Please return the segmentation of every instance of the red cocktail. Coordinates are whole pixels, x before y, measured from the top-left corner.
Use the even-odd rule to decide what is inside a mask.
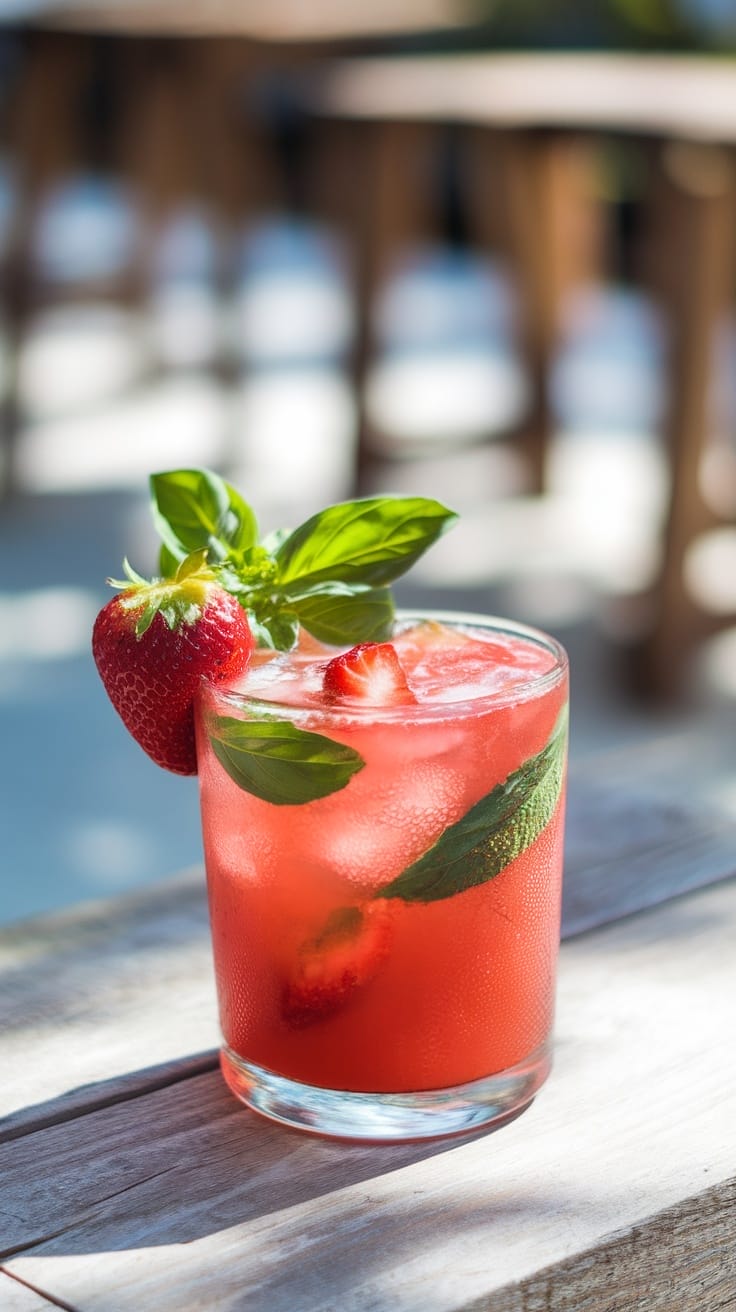
[[[363,1138],[409,1138],[457,1132],[506,1119],[529,1103],[549,1070],[561,890],[568,665],[560,645],[540,633],[504,621],[442,614],[429,619],[401,616],[391,640],[406,685],[386,706],[336,694],[327,671],[337,652],[307,636],[289,653],[259,651],[238,686],[204,686],[197,715],[197,753],[225,1079],[245,1103],[281,1121],[329,1134]]]

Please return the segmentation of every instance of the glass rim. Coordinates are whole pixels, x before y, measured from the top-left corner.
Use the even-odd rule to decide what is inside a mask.
[[[431,701],[389,706],[361,705],[357,701],[336,703],[292,701],[288,697],[270,698],[249,693],[247,689],[205,681],[204,693],[210,703],[217,702],[219,709],[259,711],[263,718],[286,717],[304,722],[312,720],[321,723],[343,724],[376,721],[383,723],[411,722],[468,718],[493,708],[521,704],[543,695],[567,678],[569,662],[566,650],[556,638],[533,626],[504,617],[479,613],[429,608],[397,608],[393,622],[401,624],[430,620],[465,628],[476,628],[523,638],[547,650],[555,659],[549,670],[503,688],[474,697],[443,701]]]

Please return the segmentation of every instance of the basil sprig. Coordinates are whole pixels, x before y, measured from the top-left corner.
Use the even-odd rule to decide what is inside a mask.
[[[179,562],[195,551],[206,549],[211,563],[246,554],[257,544],[257,522],[254,513],[236,490],[217,475],[207,470],[187,469],[150,475],[150,488],[154,523],[162,540],[160,572],[167,577]]]
[[[320,640],[336,645],[383,640],[390,635],[394,609],[389,585],[415,563],[457,517],[437,501],[415,497],[366,498],[340,503],[311,517],[292,531],[282,529],[260,542],[256,516],[234,487],[210,470],[186,469],[153,474],[150,480],[153,516],[161,539],[160,572],[169,577],[193,551],[206,550],[208,567],[224,588],[237,597],[247,613],[258,644],[287,651],[296,643],[300,624]]]
[[[431,848],[376,894],[379,898],[428,903],[443,899],[488,881],[498,875],[539,837],[554,813],[561,791],[566,753],[567,709],[560,713],[548,742],[538,754],[530,758],[472,807],[460,820],[446,828]]]

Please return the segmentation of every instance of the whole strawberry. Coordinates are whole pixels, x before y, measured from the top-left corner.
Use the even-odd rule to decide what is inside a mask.
[[[246,616],[238,601],[218,585],[206,565],[206,551],[197,551],[183,561],[173,579],[146,581],[126,565],[127,581],[113,584],[124,589],[103,607],[94,624],[92,643],[93,657],[109,698],[130,733],[156,764],[179,775],[197,774],[194,722],[194,700],[203,677],[215,682],[237,678],[248,666],[254,643]]]

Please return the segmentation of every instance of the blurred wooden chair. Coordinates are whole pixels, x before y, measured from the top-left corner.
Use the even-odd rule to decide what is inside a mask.
[[[333,61],[309,80],[304,89],[305,107],[320,122],[319,143],[329,156],[320,173],[330,178],[332,200],[319,196],[317,206],[329,208],[338,193],[337,219],[352,235],[356,253],[358,326],[354,367],[360,415],[358,450],[359,478],[369,476],[374,457],[374,439],[365,406],[365,375],[373,353],[372,310],[396,252],[414,243],[441,239],[441,217],[425,161],[438,155],[447,126],[458,128],[461,140],[460,199],[470,243],[481,250],[493,250],[512,269],[520,298],[519,346],[525,367],[531,401],[514,443],[525,452],[529,490],[543,491],[552,427],[549,399],[549,363],[558,339],[560,307],[572,287],[590,282],[600,274],[605,242],[605,214],[595,193],[596,150],[580,128],[572,131],[522,116],[511,130],[487,102],[500,56],[427,56]],[[520,77],[525,81],[531,65],[528,60]],[[467,68],[476,73],[468,90]]]
[[[525,438],[535,488],[544,490],[546,458],[552,429],[548,392],[550,368],[559,340],[562,305],[571,287],[601,275],[607,217],[605,202],[591,182],[600,137],[630,137],[642,144],[651,163],[644,204],[651,234],[639,275],[663,307],[667,325],[667,421],[662,435],[670,488],[658,570],[642,607],[644,628],[635,650],[635,680],[649,696],[677,696],[690,655],[700,636],[727,622],[728,615],[708,615],[687,581],[687,555],[704,528],[736,516],[736,509],[718,509],[704,496],[702,469],[710,438],[709,403],[716,336],[731,302],[734,231],[733,145],[736,141],[736,76],[731,65],[700,60],[627,56],[491,54],[335,61],[317,74],[304,92],[311,111],[331,129],[336,121],[355,127],[352,230],[361,259],[359,348],[356,361],[358,394],[364,394],[365,368],[370,356],[370,307],[391,249],[407,239],[418,209],[412,155],[420,138],[449,123],[461,126],[473,143],[474,168],[468,201],[473,232],[484,247],[492,242],[512,263],[522,302],[521,346],[533,391]],[[370,466],[372,436],[364,414],[361,430],[361,464]]]
[[[267,70],[287,80],[292,69],[331,52],[361,49],[361,43],[414,33],[455,28],[473,18],[468,0],[409,0],[400,6],[381,0],[365,9],[328,0],[305,6],[297,0],[273,0],[266,7],[251,0],[235,5],[223,0],[203,5],[197,0],[69,0],[63,3],[34,4],[25,27],[18,30],[24,56],[9,130],[9,146],[20,163],[19,204],[15,238],[0,290],[15,347],[21,340],[30,307],[39,296],[55,296],[54,280],[40,276],[32,256],[33,227],[44,191],[76,165],[85,154],[83,138],[95,125],[94,115],[81,118],[75,107],[99,57],[124,73],[125,84],[116,104],[114,122],[100,123],[97,140],[114,159],[119,174],[141,200],[144,225],[154,232],[181,199],[202,198],[225,216],[245,222],[268,196],[278,204],[281,179],[270,146],[245,104],[245,88]],[[126,302],[139,296],[146,272],[145,253],[137,252],[125,274],[85,287],[85,294],[105,296],[111,289]],[[17,396],[11,380],[0,419],[0,437],[7,451],[1,487],[12,488],[14,440],[18,430]]]
[[[16,179],[16,205],[3,299],[9,330],[12,367],[1,423],[4,450],[3,481],[6,491],[15,485],[16,443],[23,419],[19,382],[19,365],[32,321],[40,312],[52,312],[70,304],[131,307],[138,303],[141,285],[134,212],[120,180],[122,160],[118,135],[117,83],[125,83],[126,71],[101,53],[94,41],[35,32],[23,34],[19,44],[19,69],[9,109],[6,145]],[[74,242],[66,241],[71,226],[77,228]],[[85,231],[80,239],[80,218]]]
[[[697,592],[689,567],[693,552],[709,532],[736,523],[736,435],[717,432],[714,389],[719,339],[734,308],[734,268],[736,257],[736,169],[732,150],[706,142],[679,142],[666,143],[653,157],[648,220],[648,257],[644,265],[653,293],[664,310],[669,333],[666,411],[663,438],[667,457],[669,491],[658,570],[647,598],[643,634],[635,649],[634,677],[643,694],[671,700],[681,694],[684,674],[699,642],[736,620],[736,608],[713,610]],[[708,478],[708,462],[718,446],[719,470]]]
[[[18,360],[28,315],[32,235],[39,198],[45,187],[70,167],[74,152],[73,89],[80,77],[79,52],[72,44],[49,67],[44,54],[49,43],[40,41],[33,50],[22,40],[14,82],[6,99],[3,144],[14,175],[13,215],[2,276],[2,309],[6,332],[9,367],[0,412],[0,442],[2,446],[2,470],[0,488],[3,492],[14,483],[15,442],[19,426],[17,379]]]

